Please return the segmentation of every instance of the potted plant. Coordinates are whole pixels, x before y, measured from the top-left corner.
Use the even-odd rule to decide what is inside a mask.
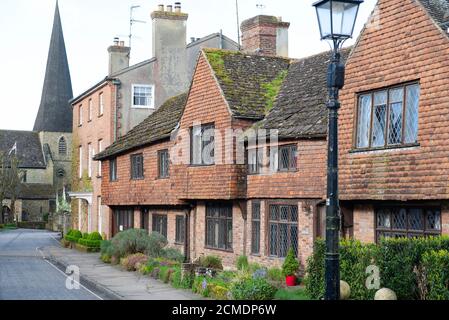
[[[283,274],[286,278],[286,285],[290,287],[292,286],[296,286],[296,274],[299,268],[299,263],[297,259],[296,258],[295,251],[291,248],[288,253],[286,258],[283,264],[282,269]]]

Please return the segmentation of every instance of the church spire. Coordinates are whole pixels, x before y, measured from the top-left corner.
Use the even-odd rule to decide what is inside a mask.
[[[73,98],[72,86],[63,33],[59,10],[58,2],[56,2],[56,6],[46,70],[40,106],[33,131],[42,132],[72,132],[72,110],[68,100]]]

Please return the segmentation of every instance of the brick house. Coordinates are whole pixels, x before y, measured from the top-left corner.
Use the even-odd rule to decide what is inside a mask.
[[[186,44],[186,34],[188,14],[181,12],[181,6],[160,6],[151,14],[153,31],[152,58],[130,66],[130,48],[125,46],[124,42],[114,38],[114,44],[108,48],[109,58],[109,69],[106,77],[71,101],[73,112],[73,169],[71,198],[77,200],[72,202],[72,223],[74,228],[87,232],[98,231],[109,238],[111,210],[102,202],[101,191],[102,178],[101,163],[93,160],[94,155],[102,151],[137,125],[154,112],[169,98],[185,92],[188,88],[193,71],[192,56],[197,56],[202,47],[206,46],[236,50],[239,45],[221,33],[214,33],[205,37],[192,39],[190,43]]]
[[[288,28],[288,24],[273,17],[260,16],[243,22],[243,52],[205,49],[199,54],[196,67],[188,93],[166,102],[163,107],[95,158],[103,162],[103,177],[102,192],[105,204],[112,208],[115,227],[112,233],[130,228],[140,228],[163,233],[172,245],[183,249],[191,260],[209,254],[221,256],[226,267],[234,266],[236,258],[241,255],[249,256],[250,261],[272,266],[281,264],[289,248],[295,248],[303,265],[312,251],[314,238],[322,235],[327,143],[326,72],[330,57],[329,52],[298,60],[278,56],[288,47],[286,34],[279,40],[276,30]],[[249,138],[251,132],[261,138],[253,145]],[[169,117],[160,126],[153,127],[164,117]],[[244,31],[251,30],[251,37]]]
[[[340,114],[340,194],[342,210],[348,220],[353,220],[352,236],[365,242],[375,242],[381,237],[436,235],[449,233],[449,210],[448,167],[449,149],[446,142],[449,135],[448,120],[448,109],[449,67],[447,61],[449,54],[449,0],[379,0],[371,22],[367,24],[347,62],[346,85],[341,95],[342,106]]]

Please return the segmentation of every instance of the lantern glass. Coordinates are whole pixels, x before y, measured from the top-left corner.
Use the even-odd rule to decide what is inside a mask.
[[[354,28],[358,12],[359,6],[363,1],[359,0],[346,1],[344,0],[325,0],[319,2],[314,5],[316,7],[322,39],[328,39],[341,40],[351,38],[353,33]]]

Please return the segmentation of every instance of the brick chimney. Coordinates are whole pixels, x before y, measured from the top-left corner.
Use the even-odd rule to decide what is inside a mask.
[[[242,50],[249,53],[255,53],[268,56],[281,56],[288,57],[288,30],[290,26],[290,22],[283,22],[282,19],[277,17],[264,15],[259,15],[242,22],[241,26],[242,36]]]
[[[187,52],[186,48],[187,44],[187,26],[188,14],[182,12],[180,2],[177,2],[173,5],[159,5],[156,11],[151,14],[153,28],[152,45],[152,51],[153,55],[156,59],[156,65],[161,83],[156,86],[156,90],[162,90],[158,96],[168,98],[187,90],[189,82],[187,67]]]
[[[123,41],[119,41],[119,38],[114,38],[114,44],[108,48],[109,56],[109,75],[126,68],[129,67],[130,59],[130,48],[125,46]]]

